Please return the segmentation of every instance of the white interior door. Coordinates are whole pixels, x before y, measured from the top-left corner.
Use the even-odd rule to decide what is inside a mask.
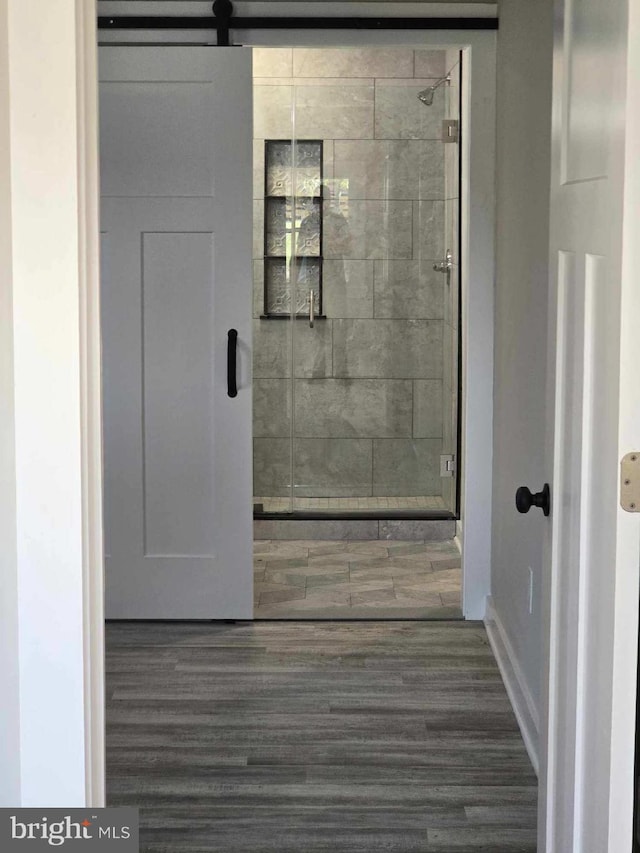
[[[623,237],[626,233],[637,243],[638,216],[629,210],[624,161],[633,162],[632,116],[637,107],[628,68],[639,43],[629,39],[629,0],[556,0],[551,238],[550,413],[556,412],[549,444],[547,480],[552,484],[552,513],[547,555],[549,589],[548,708],[542,733],[541,800],[541,851],[548,853],[621,853],[631,850],[633,777],[633,736],[638,597],[638,516],[625,513],[619,506],[619,461],[625,453],[640,449],[640,407],[638,397],[638,336],[630,321],[639,311],[638,289],[624,260],[631,248]]]
[[[103,272],[102,289],[105,459],[106,611],[108,618],[227,619],[252,618],[251,348],[252,112],[251,50],[237,48],[109,46],[100,51],[100,120]],[[237,329],[238,395],[227,396],[228,330]]]

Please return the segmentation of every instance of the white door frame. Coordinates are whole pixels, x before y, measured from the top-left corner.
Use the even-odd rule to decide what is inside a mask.
[[[484,619],[491,583],[492,478],[493,468],[493,375],[495,230],[496,31],[410,31],[306,30],[250,30],[241,32],[242,43],[256,47],[327,47],[404,46],[414,48],[454,49],[463,51],[461,159],[463,179],[461,190],[461,275],[462,417],[458,428],[462,431],[461,522],[462,533],[463,613],[466,619]],[[283,3],[279,14],[297,14]]]
[[[103,805],[104,789],[101,465],[97,215],[98,211],[94,0],[0,0],[0,30],[2,71],[11,70],[0,77],[0,132],[11,140],[10,183],[0,189],[0,211],[12,235],[0,245],[8,273],[1,282],[0,320],[12,335],[2,340],[2,378],[13,393],[10,428],[3,420],[1,468],[17,486],[8,506],[15,547],[7,550],[8,612],[15,617],[0,664],[17,663],[3,700],[14,713],[16,739],[8,745],[5,781],[12,780],[4,805]],[[617,601],[614,673],[615,678],[611,814],[619,802],[630,805],[629,758],[634,713],[636,619],[625,621],[630,609],[628,593],[638,589],[636,577],[622,578]],[[638,242],[632,226],[640,219],[640,173],[628,146],[623,298],[635,309],[638,299],[632,277],[638,267]],[[493,257],[484,257],[474,282],[481,320],[486,319],[480,341],[467,340],[466,366],[484,371],[491,365]],[[487,507],[482,519],[487,545],[478,533],[482,561],[488,574],[490,523],[491,416],[474,417],[474,431],[484,438],[480,462],[490,473],[477,484]],[[637,405],[638,385],[633,373],[638,360],[638,339],[626,334],[623,378],[631,381],[633,404]],[[494,242],[491,228],[484,223],[473,236],[473,216],[467,231],[468,256]],[[491,372],[474,390],[472,376],[467,374],[469,394],[490,396]],[[471,494],[465,491],[467,552],[472,550]],[[632,36],[640,37],[638,4],[631,4]],[[479,200],[485,210],[493,198],[491,172],[484,178],[488,196]],[[638,97],[638,68],[629,69],[629,83]],[[634,143],[640,140],[638,115],[630,115]],[[309,33],[289,34],[286,41],[302,44]],[[471,116],[485,108],[486,92],[471,109]],[[265,44],[264,33],[255,33],[250,41]],[[467,326],[473,317],[474,302],[467,305]],[[391,42],[405,43],[406,34],[395,34]],[[465,487],[474,489],[470,471],[466,472]],[[365,39],[372,44],[383,34],[373,33]],[[493,140],[474,137],[478,147]],[[424,45],[432,34],[419,34]],[[327,36],[314,32],[318,44]],[[450,47],[461,37],[453,33]]]
[[[23,618],[8,653],[19,660],[15,699],[21,734],[9,757],[19,783],[8,805],[104,805],[104,709],[101,412],[99,293],[97,126],[95,0],[50,0],[43,9],[41,0],[0,0],[0,10],[9,14],[8,40],[11,96],[10,131],[12,141],[10,214],[13,281],[13,369],[16,501],[15,610]],[[461,48],[465,53],[467,103],[462,114],[469,131],[462,155],[469,179],[463,197],[463,329],[465,398],[463,424],[467,464],[462,478],[466,550],[464,608],[467,618],[482,618],[490,579],[493,342],[495,32],[286,32],[245,33],[250,44],[375,44]],[[41,599],[32,593],[42,585],[47,594]],[[74,738],[74,763],[70,764],[70,740]],[[43,180],[50,180],[43,205]],[[63,669],[50,672],[52,659]]]
[[[637,107],[640,92],[640,3],[630,0],[606,36],[619,45],[625,38],[623,18],[628,11],[627,54],[612,65],[616,98],[609,123],[607,143],[611,165],[606,177],[614,186],[608,212],[616,245],[612,276],[619,276],[620,290],[612,288],[610,328],[605,332],[618,346],[619,376],[612,370],[611,382],[616,383],[610,416],[617,418],[617,442],[593,458],[581,449],[579,458],[586,483],[581,490],[581,517],[589,524],[595,482],[606,485],[606,513],[599,530],[613,544],[611,561],[593,560],[588,535],[582,534],[575,570],[589,584],[598,572],[615,581],[611,597],[596,611],[584,591],[570,625],[564,621],[566,606],[559,595],[561,575],[555,557],[545,568],[543,595],[543,627],[545,646],[543,655],[540,769],[539,853],[565,853],[566,844],[557,839],[572,839],[571,853],[630,853],[632,848],[634,797],[634,752],[636,717],[640,535],[637,515],[625,512],[619,505],[620,458],[640,448],[640,385],[637,374],[640,357],[640,337],[636,331],[640,307],[638,226],[640,222],[640,112]],[[556,297],[561,271],[557,271],[559,250],[570,254],[573,246],[557,246],[558,237],[552,234],[551,249],[552,279],[549,328],[548,459],[555,460],[547,478],[555,487],[556,515],[563,500],[569,509],[577,498],[568,483],[563,493],[554,427],[554,410],[561,402],[553,366],[562,364],[562,352],[556,354]],[[566,118],[570,94],[569,62],[573,36],[562,3],[556,3],[556,38],[554,66],[554,143],[557,147],[552,193],[560,187],[561,146],[567,145]],[[573,657],[578,660],[576,683],[567,691],[561,679],[566,667],[566,649],[574,644]],[[557,807],[564,763],[564,778],[573,770],[572,809]],[[606,773],[594,765],[592,732],[597,731],[601,755],[605,747]],[[589,817],[603,828],[604,844],[589,833]],[[587,638],[591,634],[607,641],[596,650],[588,647]],[[575,748],[575,756],[562,755],[561,745],[567,741]],[[593,355],[587,342],[584,358],[587,368]],[[587,332],[596,326],[589,316],[583,321]],[[565,279],[584,288],[584,277],[573,282],[568,274]],[[588,393],[590,378],[583,380],[582,394]],[[621,256],[617,237],[622,226]],[[599,705],[589,699],[597,694]],[[557,544],[550,541],[547,553]],[[611,49],[605,38],[604,50]]]
[[[1,669],[3,686],[2,723],[9,722],[2,749],[0,806],[102,806],[104,802],[104,709],[102,493],[99,292],[96,28],[95,0],[0,0],[0,133],[11,145],[2,149],[0,168],[9,179],[0,184],[3,274],[0,283],[0,385],[9,403],[1,420],[2,524],[10,545],[0,558],[3,572]]]
[[[254,47],[365,47],[369,46],[447,49],[463,50],[463,93],[461,157],[464,183],[461,189],[461,343],[463,352],[462,375],[462,417],[459,427],[462,433],[461,512],[463,591],[463,612],[466,619],[484,619],[491,583],[492,478],[493,454],[493,373],[495,246],[495,156],[497,31],[427,30],[297,30],[258,29],[238,31],[233,35],[236,41]],[[154,31],[150,33],[105,30],[100,33],[101,43],[124,43],[145,40],[179,42],[193,40],[193,33]],[[337,5],[324,3],[317,14],[345,16],[352,14],[378,14],[377,4],[344,2]],[[278,16],[298,16],[299,2],[280,2],[278,6]],[[456,7],[455,14],[461,16],[480,11],[478,6]],[[443,8],[430,8],[430,15],[443,14]],[[164,10],[165,14],[180,14],[178,7]],[[394,5],[393,14],[403,15],[402,7]],[[151,14],[158,10],[156,4],[149,2]]]

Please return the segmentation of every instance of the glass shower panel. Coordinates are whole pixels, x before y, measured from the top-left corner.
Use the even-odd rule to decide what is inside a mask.
[[[444,90],[445,126],[444,141],[444,175],[445,197],[444,235],[446,275],[445,280],[443,340],[443,466],[442,495],[446,509],[453,513],[457,513],[457,481],[456,470],[459,464],[459,416],[459,317],[460,295],[459,237],[460,181],[460,97],[461,63],[459,51],[447,51],[447,74],[449,81]],[[449,464],[452,468],[451,472],[446,470]]]
[[[293,146],[293,89],[285,82],[269,79],[269,69],[278,67],[281,51],[265,49],[261,51],[260,62],[264,76],[254,82],[254,239],[253,260],[254,282],[253,321],[253,430],[254,513],[291,513],[293,505],[292,342],[292,320],[301,306],[295,304],[296,290],[292,283],[296,275],[295,259],[297,192]]]
[[[445,263],[447,248],[458,254],[452,235],[453,200],[457,193],[446,173],[452,144],[443,142],[443,122],[451,110],[450,86],[442,82],[425,101],[418,96],[446,76],[446,51],[419,51],[423,73],[417,78],[412,54],[407,76],[362,78],[361,57],[348,57],[333,49],[325,70],[318,50],[309,59],[321,80],[294,79],[292,90],[296,145],[322,143],[322,176],[320,196],[303,191],[296,179],[295,220],[300,223],[299,234],[312,232],[313,260],[318,266],[319,292],[314,291],[315,317],[310,318],[309,283],[300,273],[296,277],[298,316],[292,331],[292,433],[294,510],[333,513],[425,513],[455,509],[455,477],[443,476],[444,454],[455,447],[457,434],[451,413],[457,412],[457,363],[455,340],[457,333],[457,271],[433,269]],[[341,68],[342,80],[331,81],[329,64]]]

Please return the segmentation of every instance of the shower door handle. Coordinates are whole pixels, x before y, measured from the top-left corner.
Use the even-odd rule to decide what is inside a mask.
[[[228,332],[227,357],[227,392],[229,397],[233,398],[237,396],[237,343],[238,333],[236,329],[230,329]]]
[[[309,324],[310,328],[314,328],[314,291],[311,289],[309,293]]]

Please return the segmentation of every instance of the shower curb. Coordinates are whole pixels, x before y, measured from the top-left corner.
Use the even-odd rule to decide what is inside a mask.
[[[258,519],[254,521],[254,540],[261,540],[406,540],[444,541],[453,539],[456,534],[456,521],[448,519],[426,520],[371,520],[365,519],[331,520],[303,520],[299,519],[283,520]]]

